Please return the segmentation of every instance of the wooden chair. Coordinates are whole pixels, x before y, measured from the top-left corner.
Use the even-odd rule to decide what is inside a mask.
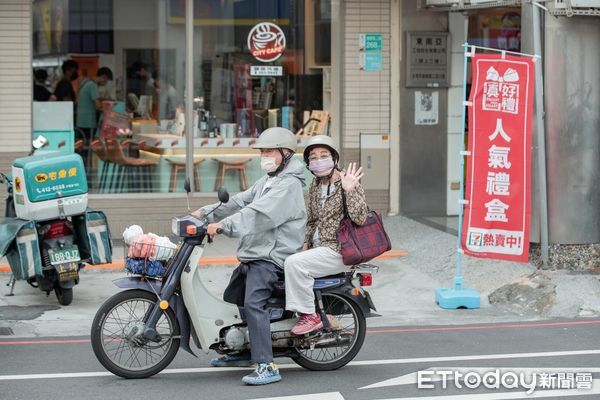
[[[115,174],[118,178],[111,180],[111,184],[109,189],[112,189],[113,183],[115,183],[115,190],[123,192],[127,186],[127,191],[140,191],[142,190],[152,192],[152,184],[151,173],[152,168],[158,165],[157,161],[146,159],[129,157],[124,154],[122,145],[127,145],[127,140],[122,143],[115,139],[106,139],[105,142],[107,157],[109,161],[115,164]],[[136,172],[138,175],[141,179],[136,179]]]
[[[296,133],[297,138],[314,136],[317,135],[329,135],[329,128],[330,116],[329,112],[324,111],[320,110],[314,110],[312,111],[305,111],[304,117],[304,121],[303,125]]]
[[[112,163],[108,158],[106,148],[102,140],[97,139],[91,142],[90,147],[92,152],[103,164],[102,169],[98,183],[97,188],[99,193],[105,191],[107,182],[107,175],[109,168]],[[93,179],[92,182],[96,182]]]
[[[247,177],[246,172],[246,164],[252,160],[251,158],[246,158],[242,159],[234,160],[219,159],[215,159],[216,162],[218,162],[218,169],[215,181],[214,191],[217,191],[219,187],[224,186],[225,178],[225,174],[228,170],[232,170],[238,173],[239,184],[240,186],[240,190],[243,191],[247,190],[249,186]]]
[[[177,177],[180,171],[185,171],[186,165],[185,157],[169,157],[165,159],[171,164],[171,170],[169,186],[169,192],[173,192],[176,191],[177,183]],[[194,177],[195,191],[200,192],[201,190],[198,167],[205,160],[200,158],[194,158]]]

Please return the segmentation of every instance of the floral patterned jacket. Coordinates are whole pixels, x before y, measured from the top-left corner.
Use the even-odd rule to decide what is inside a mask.
[[[337,238],[337,233],[340,223],[344,216],[342,198],[342,190],[341,179],[334,183],[330,189],[332,191],[322,207],[321,204],[321,183],[315,178],[312,183],[309,192],[307,208],[307,228],[305,242],[309,249],[313,247],[312,239],[318,226],[318,233],[319,245],[328,247],[339,253],[341,248]],[[365,222],[368,212],[368,207],[366,201],[364,190],[360,183],[354,190],[346,194],[346,200],[349,216],[353,222],[360,225]]]

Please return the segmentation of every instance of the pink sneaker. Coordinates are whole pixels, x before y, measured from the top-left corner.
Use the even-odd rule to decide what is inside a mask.
[[[301,314],[299,319],[295,326],[291,329],[291,333],[295,335],[303,335],[323,328],[323,324],[319,315],[316,313],[314,314]]]

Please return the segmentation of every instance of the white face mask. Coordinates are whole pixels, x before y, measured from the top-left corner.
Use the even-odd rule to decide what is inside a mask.
[[[275,171],[278,167],[276,163],[276,158],[274,157],[261,157],[261,167],[265,172],[270,173]]]

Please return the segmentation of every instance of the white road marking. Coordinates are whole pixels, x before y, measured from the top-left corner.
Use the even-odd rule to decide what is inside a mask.
[[[549,352],[527,353],[498,354],[484,355],[460,356],[437,357],[402,359],[395,359],[372,361],[359,361],[351,362],[350,365],[358,366],[359,365],[367,365],[378,364],[382,365],[389,364],[425,363],[432,362],[461,361],[483,360],[498,359],[523,358],[554,357],[582,355],[593,355],[600,354],[600,350],[583,350],[581,351],[567,351]]]
[[[348,366],[363,366],[382,365],[405,364],[432,363],[455,361],[490,360],[495,359],[527,358],[548,357],[555,357],[581,355],[595,355],[600,354],[600,350],[582,350],[580,351],[570,351],[526,353],[497,354],[462,356],[432,357],[420,358],[394,359],[354,361],[349,363]],[[0,381],[20,380],[31,379],[54,379],[79,378],[113,376],[111,372],[82,372],[68,373],[40,374],[14,375],[0,375]],[[206,367],[208,368],[192,368],[170,369],[163,370],[160,374],[175,374],[198,373],[220,372],[231,371],[246,371],[250,368],[238,368],[234,367],[222,368]],[[279,369],[298,369],[302,367],[295,364],[279,364]]]
[[[81,372],[79,373],[64,373],[42,374],[7,375],[0,375],[0,381],[5,380],[16,380],[39,379],[56,379],[79,378],[114,376],[111,372]],[[207,367],[209,368],[191,368],[169,369],[163,370],[158,374],[181,374],[200,373],[234,371],[248,371],[252,369],[250,368],[233,367],[223,368]],[[279,369],[286,366],[280,364]],[[291,366],[295,367],[297,366],[293,365]]]
[[[266,398],[254,399],[252,400],[345,400],[341,393],[337,392],[329,392],[325,393],[319,393],[303,395],[286,396]]]
[[[594,388],[590,390],[568,390],[564,389],[556,390],[548,390],[536,391],[530,394],[523,392],[516,392],[488,393],[476,394],[444,395],[421,397],[409,397],[382,399],[378,400],[503,400],[520,399],[543,398],[551,397],[560,398],[575,396],[583,396],[596,395],[600,394],[600,380],[594,378],[593,382]]]
[[[442,367],[433,367],[426,369],[429,371],[441,370],[448,371],[454,371],[462,373],[463,375],[469,372],[475,372],[483,375],[488,372],[499,370],[501,375],[504,372],[524,373],[526,376],[530,376],[534,373],[562,373],[573,372],[600,373],[600,368],[581,367],[575,368],[548,368],[544,367],[528,368],[494,367],[458,367],[444,366]],[[399,377],[386,380],[370,385],[359,388],[359,390],[404,385],[416,385],[418,373],[414,372]],[[428,381],[432,382],[443,381],[442,375],[428,375]]]

